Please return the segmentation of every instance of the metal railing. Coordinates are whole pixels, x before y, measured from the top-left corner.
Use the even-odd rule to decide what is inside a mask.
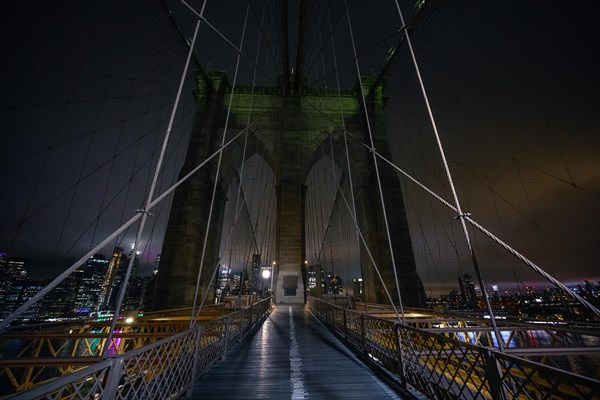
[[[308,304],[312,312],[352,348],[377,365],[396,375],[400,384],[404,387],[410,386],[432,399],[491,399],[495,400],[518,399],[600,399],[600,381],[511,355],[501,353],[492,348],[470,344],[447,336],[415,328],[340,307],[315,298],[309,298]]]
[[[73,372],[68,375],[48,381],[29,390],[17,393],[5,398],[10,400],[53,399],[176,399],[190,392],[197,377],[226,354],[229,349],[257,324],[267,317],[271,309],[271,299],[265,299],[252,305],[203,324],[159,340],[153,343],[122,354],[116,354],[104,360]]]
[[[560,321],[517,321],[508,316],[496,321],[500,330],[501,338],[496,337],[488,319],[480,316],[435,313],[430,310],[404,308],[406,315],[403,325],[449,337],[478,346],[489,347],[498,347],[498,340],[502,341],[506,353],[570,372],[590,377],[596,380],[600,379],[600,326],[592,322],[585,324],[580,322],[574,323]],[[368,304],[369,315],[392,321],[398,320],[390,305]],[[356,303],[356,310],[365,310],[364,303]]]

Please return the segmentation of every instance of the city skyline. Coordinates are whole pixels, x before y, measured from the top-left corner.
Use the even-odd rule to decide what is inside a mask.
[[[540,280],[534,280],[530,281],[506,281],[498,282],[486,281],[486,289],[489,294],[496,292],[503,294],[513,295],[517,293],[523,293],[530,289],[541,291],[548,289],[556,289],[553,285],[548,282]],[[35,270],[28,269],[27,259],[16,256],[11,256],[8,254],[0,251],[0,257],[17,263],[22,266],[29,281],[36,284],[50,281],[53,277],[41,277],[37,275]],[[460,281],[462,276],[457,276],[454,282],[449,282],[442,288],[437,289],[433,291],[426,291],[427,296],[433,298],[440,298],[448,294],[461,288]],[[152,278],[156,273],[159,267],[160,254],[158,254],[153,264],[145,266],[147,268],[137,270],[132,277]],[[593,276],[561,282],[571,289],[575,291],[587,282],[600,286],[600,278],[594,278]],[[350,294],[354,295],[353,281],[357,279],[364,280],[359,276],[341,276],[343,284],[340,285],[340,294]],[[110,259],[110,253],[97,253],[80,266],[80,268],[86,268],[89,262],[93,262],[99,260],[104,263],[108,263]],[[323,274],[339,276],[343,271],[336,273],[324,266],[321,267]],[[239,276],[241,269],[233,270],[225,264],[222,264],[222,269],[227,269],[230,274]],[[246,266],[245,273],[250,273],[254,262],[252,261]],[[477,293],[481,294],[481,288],[477,282],[472,282]],[[311,285],[310,287],[311,277],[310,276],[306,278],[309,283],[307,289],[310,293]],[[94,287],[99,297],[100,287]],[[270,269],[265,262],[261,269],[265,268]],[[105,279],[103,273],[101,281]]]
[[[121,248],[115,248],[109,258],[101,253],[91,257],[54,290],[18,318],[20,322],[53,321],[93,318],[101,321],[114,313],[116,294],[120,289],[128,257]],[[524,284],[513,291],[492,283],[486,292],[494,310],[503,318],[549,319],[589,321],[590,317],[573,298],[554,287],[535,287]],[[5,318],[43,287],[45,282],[31,279],[27,273],[27,263],[13,259],[0,252],[0,320]],[[236,274],[226,267],[222,267],[216,282],[218,302],[223,303],[242,295],[271,296],[269,274],[261,274],[260,256],[254,254],[251,269],[245,274]],[[456,284],[446,293],[427,296],[426,305],[434,312],[449,312],[486,313],[481,289],[468,273],[457,277]],[[337,275],[322,268],[320,273],[312,265],[308,270],[308,294],[315,297],[343,296],[353,293],[353,302],[364,302],[364,281],[358,277],[347,283]],[[144,314],[155,300],[156,274],[141,276],[134,272],[126,293],[120,315],[128,316]],[[600,283],[586,280],[569,289],[593,304],[600,305]]]

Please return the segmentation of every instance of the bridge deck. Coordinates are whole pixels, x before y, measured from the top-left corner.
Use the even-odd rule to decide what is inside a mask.
[[[223,360],[215,365],[196,382],[191,399],[332,399],[342,398],[347,399],[399,399],[403,398],[381,380],[338,340],[315,320],[306,309],[300,306],[291,306],[278,305],[260,329],[255,334],[244,339],[240,346],[235,347]]]

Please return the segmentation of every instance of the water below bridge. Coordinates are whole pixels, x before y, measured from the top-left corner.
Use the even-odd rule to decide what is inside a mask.
[[[191,399],[362,399],[410,399],[414,397],[386,384],[384,379],[370,369],[324,327],[303,306],[288,306],[278,305],[257,332],[248,336],[223,359],[199,378],[194,387]]]

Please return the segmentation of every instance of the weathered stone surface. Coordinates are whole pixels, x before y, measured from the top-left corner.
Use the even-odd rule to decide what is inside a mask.
[[[305,298],[304,183],[313,165],[325,154],[331,154],[329,135],[332,134],[334,151],[332,157],[344,172],[348,174],[344,148],[343,127],[365,143],[371,142],[359,88],[342,92],[306,91],[300,95],[280,95],[276,88],[256,88],[238,87],[233,99],[227,135],[231,137],[252,122],[248,148],[257,151],[272,168],[277,181],[277,212],[276,265],[274,276],[276,303],[303,303]],[[156,298],[162,299],[153,309],[164,309],[191,306],[214,184],[216,167],[214,162],[210,167],[203,169],[176,191],[161,257]],[[395,279],[372,156],[355,140],[349,143],[358,224],[393,299],[397,303]],[[224,73],[209,70],[210,83],[199,78],[198,109],[185,164],[181,172],[182,176],[217,149],[222,137],[231,90]],[[380,166],[379,170],[383,189],[396,269],[404,305],[422,305],[425,300],[423,287],[416,271],[399,181],[394,172]],[[242,157],[242,139],[223,153],[223,165],[214,206],[206,258],[200,279],[205,286],[217,261],[226,190]],[[388,139],[384,129],[382,91],[378,87],[367,99],[374,144],[378,151],[389,157]],[[362,245],[361,262],[367,300],[382,303],[388,302],[372,261]],[[371,83],[366,77],[362,82],[367,89]],[[296,289],[292,288],[291,281],[296,282]],[[209,302],[214,294],[209,292]]]

